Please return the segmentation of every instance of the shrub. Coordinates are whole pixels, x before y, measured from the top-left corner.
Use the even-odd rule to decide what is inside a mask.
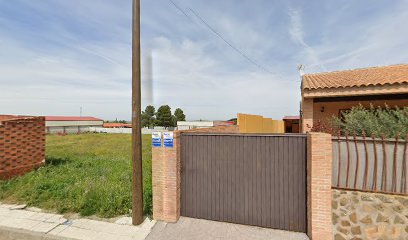
[[[355,107],[350,110],[343,113],[341,118],[337,117],[333,117],[329,122],[333,133],[339,130],[343,133],[348,132],[360,136],[364,133],[368,136],[374,135],[377,136],[384,134],[385,137],[392,138],[396,137],[398,134],[403,138],[405,138],[408,131],[408,107],[400,108],[397,107],[393,109],[388,106],[375,108],[372,106],[369,108],[365,108],[360,105]]]

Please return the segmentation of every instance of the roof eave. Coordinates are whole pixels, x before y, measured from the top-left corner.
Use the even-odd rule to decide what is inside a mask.
[[[332,88],[328,88],[310,89],[304,88],[302,91],[302,96],[305,98],[328,97],[356,96],[373,95],[397,94],[404,94],[408,93],[408,83],[406,84],[389,84],[385,85],[367,86],[354,87]]]

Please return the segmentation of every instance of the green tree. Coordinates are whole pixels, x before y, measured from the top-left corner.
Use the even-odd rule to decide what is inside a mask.
[[[174,113],[175,119],[175,125],[177,125],[177,121],[185,121],[186,117],[182,109],[178,108],[177,108]]]
[[[173,126],[173,119],[171,109],[168,105],[164,105],[160,107],[159,108],[156,114],[156,119],[157,125],[162,126],[166,128]]]
[[[142,120],[142,126],[145,127],[154,127],[155,123],[155,113],[156,115],[155,109],[153,106],[149,105],[147,107],[146,105],[145,111],[143,111],[141,116]]]

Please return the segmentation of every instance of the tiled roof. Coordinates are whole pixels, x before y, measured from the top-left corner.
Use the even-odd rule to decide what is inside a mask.
[[[100,119],[93,117],[84,117],[66,116],[46,116],[45,119],[47,121],[102,121],[104,120]]]
[[[308,74],[303,75],[303,89],[307,89],[311,90],[313,89],[336,88],[371,86],[391,84],[401,84],[408,83],[408,64],[399,64],[401,65],[396,65],[377,67],[365,68],[350,70],[320,73]]]

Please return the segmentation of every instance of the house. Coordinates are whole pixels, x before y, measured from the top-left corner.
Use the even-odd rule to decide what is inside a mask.
[[[300,119],[300,116],[286,116],[282,119],[284,123],[285,133],[299,133],[300,129],[299,123]]]
[[[46,126],[46,132],[50,134],[61,133],[75,133],[88,132],[90,129],[90,127],[103,127],[103,120],[98,118],[92,117],[85,117],[65,116],[45,116]]]
[[[320,121],[325,123],[331,116],[341,116],[342,112],[360,104],[365,107],[372,105],[375,107],[382,106],[386,104],[390,107],[401,107],[408,106],[408,64],[365,68],[350,70],[308,74],[304,74],[302,77],[301,132],[306,132],[310,131],[314,124]]]

